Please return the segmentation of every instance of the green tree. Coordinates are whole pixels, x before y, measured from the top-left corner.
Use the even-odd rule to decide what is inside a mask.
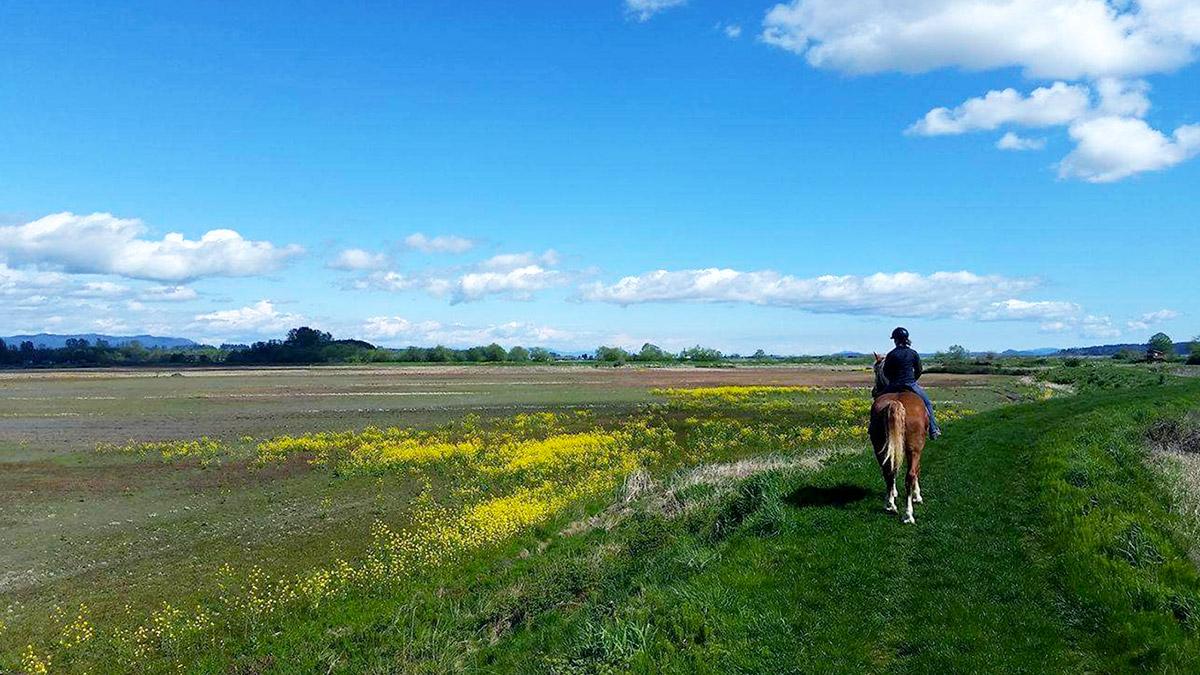
[[[672,357],[659,347],[651,343],[645,343],[641,348],[637,356],[638,360],[643,361],[663,361],[668,360]]]
[[[518,345],[512,347],[509,351],[507,357],[508,361],[515,362],[528,362],[530,359],[530,351],[523,347]]]
[[[554,354],[545,348],[539,347],[535,347],[530,350],[529,355],[532,360],[536,362],[543,363],[553,362],[555,358]]]
[[[755,360],[763,360],[767,359],[767,354],[764,350],[760,348],[755,351],[751,358]]]
[[[1162,332],[1158,332],[1151,337],[1148,344],[1149,349],[1160,352],[1165,356],[1169,358],[1174,355],[1174,347],[1172,339],[1166,334]]]
[[[629,354],[623,349],[619,347],[602,346],[596,349],[595,356],[596,360],[610,363],[621,364],[625,363],[629,359]]]
[[[722,353],[716,349],[708,348],[697,345],[693,347],[685,349],[680,354],[681,359],[696,362],[714,362],[719,361],[722,357]]]
[[[290,329],[284,344],[301,349],[308,349],[320,346],[328,343],[332,341],[331,333],[320,331],[306,326]]]
[[[1190,345],[1189,356],[1187,362],[1190,365],[1200,365],[1200,334],[1199,336],[1194,337]]]
[[[952,345],[943,353],[938,353],[939,360],[954,363],[963,363],[968,360],[969,354],[967,350],[962,345]]]
[[[507,356],[506,350],[498,344],[493,343],[483,348],[482,349],[483,360],[490,362],[499,362],[504,360]]]

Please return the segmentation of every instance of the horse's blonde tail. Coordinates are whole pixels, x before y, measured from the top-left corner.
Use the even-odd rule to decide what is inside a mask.
[[[890,401],[885,408],[885,412],[887,423],[884,456],[884,461],[890,464],[891,472],[899,473],[900,465],[904,457],[904,447],[906,431],[906,414],[904,404],[900,401]]]

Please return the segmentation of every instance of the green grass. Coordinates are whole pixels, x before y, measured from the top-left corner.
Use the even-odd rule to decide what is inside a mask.
[[[550,526],[487,559],[477,559],[405,588],[391,599],[348,599],[320,615],[291,623],[267,643],[247,645],[242,664],[268,664],[279,672],[331,668],[336,672],[474,670],[500,672],[1117,672],[1133,670],[1188,672],[1200,655],[1194,615],[1200,584],[1158,487],[1142,464],[1140,429],[1158,416],[1180,414],[1199,400],[1200,386],[1125,391],[997,410],[956,424],[928,451],[924,484],[927,501],[912,528],[880,512],[878,471],[865,453],[838,459],[820,472],[777,472],[760,476],[714,504],[675,519],[644,513],[612,528],[563,538]],[[803,494],[867,494],[840,505],[795,505]]]
[[[271,618],[267,624],[234,626],[215,649],[192,649],[143,665],[148,672],[171,670],[176,656],[189,672],[882,672],[1116,672],[1132,670],[1183,672],[1200,657],[1197,634],[1200,585],[1168,493],[1142,462],[1143,430],[1160,417],[1179,416],[1200,403],[1200,382],[1103,392],[998,409],[948,424],[946,438],[929,446],[915,528],[882,513],[879,471],[865,448],[831,458],[822,469],[774,469],[741,482],[697,485],[678,491],[685,512],[668,516],[655,500],[644,496],[601,527],[563,534],[570,523],[605,509],[609,496],[576,506],[518,539],[381,589],[346,594],[320,606]],[[223,560],[297,571],[354,552],[374,516],[401,520],[417,486],[400,475],[383,483],[304,472],[261,481],[233,466],[156,465],[128,458],[13,449],[9,512],[22,525],[9,530],[9,558],[34,567],[39,549],[103,556],[110,545],[120,566],[44,584],[4,599],[25,604],[83,600],[107,610],[119,599],[145,604],[163,596],[185,604],[201,573]],[[978,409],[993,408],[1007,393],[1004,385],[935,391],[936,399]],[[748,422],[807,423],[809,412],[777,410],[760,419],[753,410],[710,410]],[[31,635],[29,625],[0,634],[1,652],[15,655]],[[125,513],[138,523],[106,534],[96,527],[112,513]],[[161,556],[120,550],[155,540],[173,543]],[[128,663],[101,660],[90,672],[128,671]],[[327,494],[346,507],[323,516],[318,502]],[[133,493],[110,489],[109,481],[132,481]],[[717,448],[706,451],[708,460],[738,458]],[[32,498],[17,493],[30,480],[39,481]],[[167,517],[161,505],[197,509]],[[645,389],[621,396],[642,401]],[[806,457],[788,447],[783,457]]]

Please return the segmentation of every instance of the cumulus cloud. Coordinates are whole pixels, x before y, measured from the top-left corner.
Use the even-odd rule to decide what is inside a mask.
[[[74,273],[110,274],[131,278],[165,281],[183,281],[206,277],[254,276],[276,270],[289,259],[301,253],[303,249],[293,245],[278,247],[269,242],[247,240],[233,230],[223,229],[209,231],[196,240],[188,240],[182,234],[170,233],[160,240],[145,239],[148,228],[139,220],[118,218],[108,213],[94,213],[87,216],[64,212],[47,216],[23,225],[0,227],[0,252],[12,263],[37,265]]]
[[[998,149],[1010,151],[1027,151],[1040,150],[1045,148],[1046,143],[1045,139],[1035,138],[1027,138],[1019,135],[1013,132],[1007,132],[997,141],[996,146]]]
[[[1143,80],[1124,80],[1113,78],[1102,78],[1095,83],[1095,88],[1099,97],[1098,112],[1104,115],[1143,117],[1149,112],[1151,104],[1147,95],[1151,86]]]
[[[572,339],[575,335],[570,332],[531,323],[517,321],[481,326],[469,326],[461,324],[446,324],[436,321],[411,321],[401,316],[378,316],[367,318],[362,327],[362,332],[369,339],[397,344],[418,344],[422,345],[443,344],[450,346],[469,346],[497,342],[506,346],[520,345],[544,345]]]
[[[775,6],[765,15],[762,39],[767,43],[803,55],[811,65],[851,73],[907,72],[916,73],[951,67],[976,71],[1020,67],[1028,77],[1043,79],[1090,79],[1102,77],[1133,77],[1174,70],[1191,62],[1200,39],[1200,10],[1189,0],[1133,0],[1117,3],[1100,0],[911,0],[903,3],[890,0],[797,0]]]
[[[352,288],[382,290],[392,292],[422,290],[435,297],[448,298],[454,303],[477,301],[490,296],[501,296],[519,300],[528,300],[538,291],[564,285],[570,281],[570,275],[556,268],[560,262],[560,256],[552,249],[540,254],[530,252],[498,254],[465,269],[407,274],[396,271],[376,272],[353,282]]]
[[[389,259],[386,254],[379,252],[373,252],[358,248],[350,248],[340,251],[336,257],[327,264],[328,268],[346,271],[361,271],[382,269],[387,266]]]
[[[405,237],[404,243],[408,248],[425,253],[447,253],[458,254],[466,252],[474,248],[476,242],[474,240],[454,235],[446,235],[430,237],[418,232]]]
[[[1200,124],[1179,127],[1171,139],[1139,118],[1149,111],[1148,84],[1141,81],[1127,81],[1105,78],[1095,83],[1095,90],[1085,85],[1068,85],[1062,82],[1036,89],[1026,97],[1013,89],[989,92],[986,96],[970,99],[953,109],[942,107],[931,110],[920,120],[909,127],[908,133],[927,136],[950,135],[994,129],[1007,125],[1030,127],[1066,126],[1077,147],[1058,164],[1061,178],[1076,178],[1095,183],[1113,182],[1139,173],[1169,168],[1200,154]],[[1045,139],[1025,139],[1010,130],[995,144],[1001,150],[1031,150],[1044,148]]]
[[[1140,120],[1151,108],[1144,76],[1171,72],[1194,61],[1200,46],[1200,5],[1192,0],[940,0],[888,1],[795,0],[774,6],[764,17],[762,41],[804,56],[811,65],[856,74],[895,71],[917,73],[943,68],[990,70],[1018,67],[1030,78],[1061,80],[1025,95],[1012,88],[992,91],[956,106],[934,108],[907,130],[912,134],[934,136],[992,130],[1005,126],[1068,128],[1077,149],[1060,163],[1060,177],[1108,183],[1142,172],[1169,168],[1198,154],[1191,125],[1178,128],[1171,139]],[[996,145],[1002,150],[1029,150],[1042,143],[1007,134]],[[1113,129],[1121,139],[1107,142],[1091,132]],[[1070,84],[1077,79],[1090,84]]]
[[[626,13],[641,22],[647,21],[656,14],[665,10],[687,4],[687,0],[625,0]]]
[[[960,272],[940,272],[924,275],[907,272],[801,278],[772,271],[740,271],[731,269],[709,268],[677,271],[661,270],[623,278],[611,285],[596,283],[583,286],[580,292],[581,299],[625,305],[653,302],[721,302],[788,307],[819,313],[867,314],[896,316],[999,317],[1008,310],[998,304],[1037,286],[1037,280]]]
[[[524,300],[531,298],[534,292],[562,285],[567,281],[566,275],[558,270],[548,269],[540,265],[533,264],[500,271],[479,271],[467,273],[459,277],[452,287],[451,293],[453,302],[465,302],[477,300],[493,295],[505,295],[514,299]]]
[[[1127,326],[1131,331],[1146,330],[1152,327],[1179,317],[1179,312],[1171,309],[1162,309],[1156,311],[1145,313],[1133,320],[1127,322]]]
[[[724,26],[722,29],[723,34],[730,39],[738,39],[742,34],[743,30],[741,26],[737,24],[730,24]]]
[[[1070,127],[1069,134],[1077,145],[1059,164],[1059,176],[1065,178],[1078,178],[1095,183],[1114,182],[1141,172],[1162,170],[1174,166],[1200,154],[1200,124],[1179,126],[1169,138],[1140,119],[1120,117],[1100,117],[1079,122]]]
[[[928,136],[961,134],[974,131],[993,130],[1007,124],[1033,127],[1062,126],[1082,117],[1090,108],[1090,90],[1085,86],[1057,82],[1049,87],[1037,88],[1026,96],[1011,88],[988,92],[985,96],[970,99],[953,109],[942,107],[932,109],[924,117],[909,128],[908,133]]]
[[[229,336],[251,334],[278,334],[304,321],[303,317],[297,314],[278,311],[271,301],[264,299],[254,304],[234,309],[222,310],[196,315],[194,319],[194,326]]]

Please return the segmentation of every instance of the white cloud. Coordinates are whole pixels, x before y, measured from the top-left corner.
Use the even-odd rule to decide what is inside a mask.
[[[117,283],[106,281],[100,281],[96,282],[87,282],[71,294],[78,297],[93,298],[113,298],[123,296],[129,292],[129,288]]]
[[[499,254],[485,260],[478,265],[479,269],[491,271],[507,271],[533,265],[545,265],[551,267],[557,266],[560,261],[560,256],[556,251],[550,249],[539,255],[529,252],[510,254]]]
[[[625,6],[627,14],[642,22],[649,20],[654,15],[667,9],[685,5],[688,0],[625,0]]]
[[[737,24],[730,24],[724,26],[722,30],[725,36],[731,39],[738,39],[742,34],[743,30],[741,26]]]
[[[160,240],[144,239],[147,228],[140,220],[118,218],[106,213],[95,213],[85,216],[65,212],[50,215],[23,225],[0,227],[0,254],[5,254],[9,261],[50,267],[73,273],[94,273],[163,281],[181,281],[205,277],[253,276],[273,271],[303,250],[296,245],[277,247],[269,242],[245,240],[235,231],[224,229],[208,231],[197,240],[189,240],[179,233],[170,233]]]
[[[1100,117],[1073,124],[1068,131],[1077,144],[1076,148],[1059,163],[1059,176],[1065,178],[1078,178],[1095,183],[1114,182],[1141,172],[1162,170],[1176,165],[1200,154],[1200,125],[1186,125],[1177,128],[1169,138],[1140,119],[1117,117]]]
[[[1150,84],[1142,80],[1124,80],[1113,78],[1102,78],[1095,83],[1095,88],[1100,100],[1097,109],[1100,114],[1128,117],[1143,117],[1149,112],[1151,104],[1147,95],[1150,89]]]
[[[1060,165],[1060,176],[1109,183],[1141,172],[1169,168],[1198,154],[1190,125],[1177,128],[1173,140],[1140,121],[1150,110],[1149,85],[1140,77],[1171,72],[1193,62],[1200,50],[1200,4],[1193,0],[878,0],[795,0],[774,6],[764,17],[763,41],[804,56],[811,65],[855,74],[894,71],[917,73],[943,68],[975,70],[1023,69],[1028,78],[1061,80],[1025,96],[1013,89],[995,90],[953,108],[934,108],[908,129],[910,133],[933,136],[996,129],[1007,124],[1030,127],[1066,127],[1078,146]],[[1006,135],[996,146],[1003,150],[1035,149],[1019,137]],[[1122,139],[1110,142],[1088,132],[1103,128],[1102,120]],[[1092,86],[1067,83],[1071,80],[1087,80]]]
[[[399,292],[421,287],[423,283],[422,280],[393,271],[375,273],[354,282],[353,287],[357,289],[365,289],[372,288],[392,292]]]
[[[101,318],[93,321],[92,326],[97,332],[108,334],[117,334],[129,332],[129,325],[120,319],[112,318]]]
[[[1200,12],[1192,0],[1132,0],[1117,2],[1102,0],[895,0],[795,0],[774,6],[764,17],[762,38],[766,43],[803,55],[813,66],[853,73],[903,72],[916,73],[951,67],[977,71],[1018,67],[1033,78],[1087,79],[1105,77],[1132,77],[1174,70],[1191,62],[1200,36]]]
[[[571,279],[569,275],[555,268],[560,262],[560,255],[551,249],[539,254],[530,252],[495,255],[463,271],[448,271],[407,274],[395,271],[377,272],[355,281],[351,287],[359,289],[373,289],[395,292],[422,290],[435,297],[449,297],[453,303],[476,301],[489,296],[504,296],[519,300],[529,299],[537,291],[564,285]]]
[[[1146,313],[1135,319],[1127,322],[1127,327],[1131,330],[1137,331],[1142,330],[1146,330],[1152,327],[1179,317],[1180,313],[1174,310],[1168,309],[1163,309]]]
[[[1093,338],[1115,338],[1121,335],[1122,331],[1114,325],[1110,317],[1104,316],[1094,316],[1090,315],[1085,317],[1080,323],[1078,327],[1083,336]]]
[[[263,334],[277,334],[296,326],[304,320],[300,315],[278,311],[270,300],[262,300],[255,304],[234,309],[216,311],[194,316],[195,326],[226,335]]]
[[[362,332],[368,339],[384,341],[394,345],[407,344],[427,345],[442,344],[456,347],[477,345],[497,342],[505,346],[522,345],[539,345],[556,344],[573,339],[574,334],[567,331],[525,322],[510,322],[476,327],[459,324],[446,324],[436,321],[413,321],[397,316],[377,316],[368,318],[362,326]]]
[[[452,287],[451,295],[454,302],[464,302],[478,300],[490,295],[505,295],[519,300],[529,299],[534,292],[561,285],[567,282],[567,276],[559,271],[534,264],[501,271],[480,271],[467,273],[458,278]]]
[[[1064,320],[1079,316],[1083,311],[1081,306],[1073,302],[1061,301],[1028,301],[1017,299],[1008,299],[1003,301],[991,303],[977,315],[977,319],[984,320]]]
[[[939,272],[927,275],[906,272],[800,278],[768,270],[747,272],[730,269],[709,268],[677,271],[662,270],[623,278],[611,285],[596,283],[583,286],[580,292],[581,299],[625,305],[653,302],[721,302],[788,307],[819,313],[835,313],[933,317],[940,316],[968,318],[980,316],[987,312],[996,318],[1010,310],[994,305],[1037,286],[1037,280],[996,276],[982,276],[967,272]]]
[[[1058,83],[1035,90],[1025,97],[1013,89],[989,92],[986,96],[970,99],[954,109],[936,107],[908,129],[908,133],[930,136],[955,134],[994,129],[1004,125],[1032,127],[1067,126],[1069,135],[1076,143],[1075,149],[1059,163],[1060,178],[1079,178],[1094,183],[1112,182],[1143,172],[1169,168],[1200,153],[1200,125],[1181,126],[1170,139],[1137,117],[1149,111],[1148,84],[1142,81],[1127,81],[1105,78],[1095,84],[1095,103],[1089,86]],[[1001,150],[1035,150],[1044,147],[1045,139],[1027,139],[1009,131],[995,145]]]
[[[343,249],[327,266],[332,269],[348,271],[356,271],[377,270],[386,267],[389,260],[386,254],[379,252],[373,252],[357,248]]]
[[[426,253],[447,253],[458,254],[466,252],[474,248],[475,244],[474,240],[454,235],[446,235],[430,237],[418,232],[410,235],[404,239],[406,247]]]
[[[998,149],[1010,151],[1028,151],[1045,149],[1046,143],[1045,139],[1023,137],[1013,132],[1007,132],[997,141],[996,146]]]
[[[144,302],[183,302],[196,299],[198,295],[196,291],[190,287],[184,286],[174,286],[160,285],[158,286],[152,286],[143,290],[140,294],[139,299]]]
[[[982,130],[992,130],[1007,124],[1031,127],[1061,126],[1082,117],[1090,107],[1089,89],[1085,86],[1057,82],[1049,87],[1037,88],[1026,97],[1012,88],[991,91],[982,97],[970,99],[953,109],[941,107],[929,111],[924,118],[911,126],[908,133],[928,136],[958,134]]]

